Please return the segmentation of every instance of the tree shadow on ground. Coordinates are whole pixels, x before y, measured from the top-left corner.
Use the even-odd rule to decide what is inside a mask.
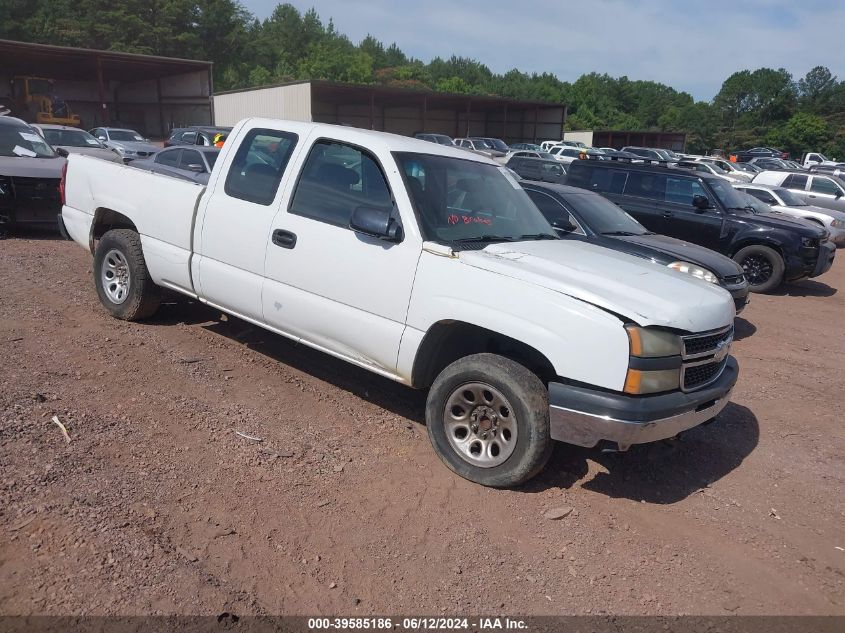
[[[739,466],[759,443],[759,428],[757,419],[748,408],[731,402],[712,423],[693,428],[675,439],[642,445],[634,445],[626,453],[604,453],[596,449],[587,449],[560,444],[543,473],[535,480],[526,484],[526,490],[542,491],[551,487],[570,488],[580,481],[583,488],[615,498],[623,498],[660,504],[676,503],[725,476]],[[603,467],[591,480],[582,481],[589,473],[588,459]]]

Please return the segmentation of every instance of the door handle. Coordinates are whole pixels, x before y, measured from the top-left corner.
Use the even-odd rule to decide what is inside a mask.
[[[298,237],[294,233],[287,231],[278,229],[273,231],[272,236],[272,243],[283,248],[292,249],[294,248]]]

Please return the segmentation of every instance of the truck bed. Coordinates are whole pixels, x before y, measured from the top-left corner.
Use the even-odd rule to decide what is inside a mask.
[[[90,229],[96,213],[108,210],[119,213],[131,219],[141,236],[148,268],[153,279],[158,284],[177,288],[193,294],[189,268],[192,245],[194,221],[199,200],[206,187],[202,185],[82,155],[72,154],[68,160],[65,199],[62,216],[66,228],[70,236],[83,247],[90,249],[92,245]]]

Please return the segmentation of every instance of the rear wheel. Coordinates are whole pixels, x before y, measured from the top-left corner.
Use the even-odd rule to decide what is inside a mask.
[[[750,245],[739,250],[732,258],[743,268],[749,284],[750,292],[763,293],[770,292],[779,286],[783,280],[785,265],[783,259],[779,253],[770,247],[759,245]]]
[[[160,303],[160,290],[153,282],[147,269],[143,254],[140,237],[135,231],[128,229],[117,229],[106,232],[100,240],[95,250],[94,265],[95,286],[101,303],[112,315],[120,319],[133,321],[146,318],[154,314]]]
[[[549,433],[549,407],[546,387],[536,375],[523,366],[509,359],[493,354],[476,354],[458,360],[444,369],[431,386],[426,407],[426,417],[429,436],[436,453],[449,468],[460,476],[485,486],[504,487],[519,485],[536,475],[549,459],[553,446]]]

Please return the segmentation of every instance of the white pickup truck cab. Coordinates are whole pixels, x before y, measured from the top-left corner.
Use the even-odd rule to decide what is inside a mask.
[[[162,288],[173,289],[233,315],[407,385],[429,389],[425,419],[432,444],[447,466],[463,477],[492,487],[524,483],[543,468],[555,439],[591,448],[599,443],[618,449],[669,437],[713,418],[727,404],[739,370],[729,351],[733,333],[734,303],[726,290],[665,267],[582,242],[561,240],[507,170],[486,157],[410,138],[332,125],[248,118],[233,129],[205,186],[76,155],[71,155],[64,183],[63,223],[70,237],[94,254],[94,280],[101,303],[116,318],[137,320],[154,314]]]

